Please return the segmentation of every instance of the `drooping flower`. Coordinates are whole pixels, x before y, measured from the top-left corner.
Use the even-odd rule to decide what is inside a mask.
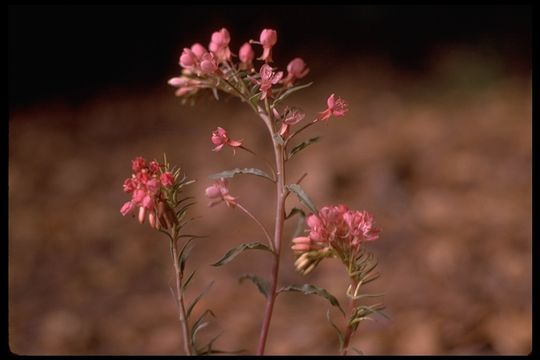
[[[212,150],[215,151],[219,151],[226,145],[231,146],[235,151],[235,148],[239,147],[242,145],[241,140],[231,140],[228,135],[226,130],[220,127],[219,127],[214,131],[212,133],[211,140],[214,145],[216,145],[216,147]]]
[[[226,179],[222,178],[218,180],[213,184],[205,189],[205,195],[212,201],[208,204],[211,207],[220,203],[225,202],[227,206],[231,207],[235,207],[237,198],[229,194],[228,184]]]
[[[300,79],[304,77],[309,73],[310,69],[306,65],[302,58],[297,57],[290,62],[287,67],[287,71],[288,73],[285,79],[283,80],[284,86],[288,87],[292,86],[295,80]]]
[[[274,73],[271,67],[267,64],[263,64],[260,69],[260,80],[256,80],[256,83],[260,85],[260,89],[262,93],[261,100],[265,99],[266,97],[271,96],[272,92],[272,86],[276,84],[280,81],[283,76],[283,72],[282,71]]]
[[[272,62],[272,58],[271,53],[272,48],[277,42],[277,32],[272,29],[263,29],[260,35],[260,42],[263,47],[263,55],[258,59],[266,62],[264,63]]]
[[[348,105],[343,99],[339,98],[335,98],[335,94],[331,94],[327,101],[327,107],[324,111],[319,113],[321,115],[315,120],[326,120],[332,116],[339,117],[344,116],[348,109]]]

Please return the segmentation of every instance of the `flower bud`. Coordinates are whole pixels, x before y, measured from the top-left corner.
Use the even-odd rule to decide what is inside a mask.
[[[242,63],[247,64],[252,62],[254,58],[254,52],[251,46],[248,42],[245,42],[239,51],[239,58]]]

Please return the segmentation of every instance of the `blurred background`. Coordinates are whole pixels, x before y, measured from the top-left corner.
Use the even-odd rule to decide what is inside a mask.
[[[210,174],[234,167],[263,167],[247,153],[211,152],[210,132],[220,125],[257,152],[271,154],[265,128],[235,99],[217,102],[209,97],[193,107],[181,105],[166,80],[179,74],[178,58],[183,48],[197,41],[207,45],[214,30],[229,28],[233,53],[248,39],[257,39],[263,27],[278,30],[278,42],[273,51],[277,66],[284,68],[293,57],[301,56],[312,70],[306,80],[315,84],[289,98],[289,104],[301,107],[309,116],[324,109],[327,96],[334,92],[349,102],[349,114],[306,131],[306,136],[322,135],[322,140],[297,156],[289,165],[290,182],[309,172],[302,185],[318,206],[341,203],[373,213],[382,232],[380,241],[369,245],[379,260],[380,279],[369,285],[368,291],[385,294],[386,313],[392,318],[362,323],[352,343],[366,354],[528,354],[532,349],[531,272],[531,179],[532,121],[531,6],[493,6],[59,6],[9,6],[9,290],[9,347],[16,354],[182,354],[181,334],[174,301],[168,288],[174,282],[166,238],[129,217],[121,217],[119,209],[128,198],[122,190],[123,180],[131,175],[130,160],[136,156],[161,159],[164,153],[197,182],[185,191],[199,201],[190,214],[200,217],[186,231],[210,236],[198,243],[188,266],[200,268],[188,298],[193,297],[212,280],[217,281],[195,312],[210,308],[218,315],[202,339],[224,332],[216,345],[223,350],[245,349],[254,354],[265,300],[250,283],[238,284],[238,276],[248,272],[264,276],[270,271],[269,259],[263,254],[248,251],[220,269],[209,266],[233,245],[262,239],[257,227],[239,212],[222,206],[209,208],[203,195]],[[325,317],[329,305],[321,298],[289,293],[277,298],[266,354],[335,354],[339,341]],[[305,278],[293,270],[294,255],[284,247],[281,284],[308,282],[326,288],[344,303],[347,283],[343,267],[330,259]],[[273,187],[258,178],[239,177],[231,181],[231,191],[270,227],[274,204]],[[287,235],[293,232],[295,223],[286,224]],[[333,319],[341,325],[339,313],[332,311]],[[291,196],[288,207],[297,204]]]

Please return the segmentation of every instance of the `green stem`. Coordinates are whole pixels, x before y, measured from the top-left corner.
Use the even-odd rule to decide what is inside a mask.
[[[176,291],[177,301],[179,308],[179,319],[182,327],[184,344],[184,348],[186,355],[193,355],[193,350],[191,344],[189,340],[189,328],[187,320],[185,307],[182,289],[181,287],[183,275],[178,263],[177,244],[177,240],[173,236],[170,243],[173,262],[175,272],[176,284]]]

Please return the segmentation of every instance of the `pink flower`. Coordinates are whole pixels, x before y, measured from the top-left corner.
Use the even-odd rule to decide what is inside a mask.
[[[242,145],[241,140],[232,140],[229,138],[226,130],[220,127],[219,127],[214,131],[212,133],[211,140],[214,145],[216,145],[216,147],[212,150],[215,151],[219,151],[226,145],[228,145],[234,148],[239,147]]]
[[[201,83],[199,80],[191,79],[183,76],[181,77],[176,77],[169,79],[168,84],[174,86],[178,88],[175,94],[177,96],[181,96],[185,95],[189,93],[194,93],[198,90]]]
[[[132,201],[127,201],[122,207],[120,211],[123,216],[127,215],[127,214],[133,210],[134,205]]]
[[[279,133],[282,137],[287,137],[288,135],[289,128],[291,125],[295,125],[305,118],[305,113],[302,112],[295,108],[290,109],[286,108],[283,115],[282,124]]]
[[[266,64],[262,64],[260,71],[260,80],[256,82],[260,85],[260,89],[262,93],[261,100],[266,98],[267,96],[271,96],[272,92],[271,90],[272,86],[276,84],[280,81],[283,76],[283,72],[274,73],[271,67]]]
[[[356,253],[364,241],[372,241],[378,239],[380,230],[374,226],[373,216],[366,211],[357,211],[349,210],[347,206],[340,204],[341,205],[327,206],[323,207],[315,214],[311,214],[307,219],[308,233],[308,237],[300,237],[293,240],[293,250],[297,252],[305,252],[315,250],[328,249],[332,248],[339,254],[349,254]]]
[[[169,172],[165,172],[160,175],[160,180],[162,185],[169,188],[173,186],[175,179],[173,174]]]
[[[211,74],[215,73],[218,69],[218,67],[215,59],[213,55],[209,53],[207,53],[202,56],[202,59],[200,63],[200,69],[202,74]]]
[[[301,237],[297,237],[292,240],[293,243],[292,250],[299,253],[306,252],[311,250],[311,239],[308,237],[303,236]]]
[[[304,77],[310,72],[302,58],[297,57],[290,62],[287,67],[288,74],[287,75],[283,82],[286,87],[291,87],[296,79],[300,79]]]
[[[217,180],[214,184],[207,188],[206,187],[205,193],[208,198],[213,201],[210,202],[209,205],[211,207],[223,201],[230,207],[235,207],[237,198],[230,195],[227,182],[225,179],[221,178],[221,179]]]
[[[260,35],[260,42],[263,47],[263,53],[260,59],[258,60],[262,60],[266,62],[272,62],[271,51],[272,47],[276,44],[277,40],[277,32],[272,29],[264,29]]]
[[[331,94],[327,101],[327,109],[320,113],[320,117],[314,121],[321,120],[326,120],[332,116],[339,117],[344,116],[348,109],[348,105],[343,99],[339,98],[335,99],[335,94]]]
[[[204,46],[199,43],[194,43],[191,48],[191,52],[194,54],[197,59],[197,60],[201,60],[204,54],[205,54],[208,52],[204,47]]]
[[[182,53],[179,59],[179,63],[182,67],[186,69],[191,70],[197,67],[198,63],[198,60],[196,55],[192,50],[188,48],[184,48]]]
[[[240,66],[243,69],[251,69],[252,67],[252,62],[254,58],[254,52],[251,46],[248,42],[247,42],[242,45],[242,46],[239,51],[239,58],[241,63]]]
[[[142,170],[146,165],[146,162],[144,158],[139,156],[140,157],[136,157],[133,161],[132,159],[132,169],[134,172],[138,172]]]
[[[218,63],[228,60],[230,60],[231,54],[230,50],[228,46],[230,41],[230,34],[226,28],[222,28],[222,29],[212,34],[211,41],[209,45],[209,50],[215,54]]]
[[[152,227],[159,228],[161,222],[156,220],[160,218],[157,213],[156,204],[164,203],[164,195],[162,192],[163,187],[173,187],[176,180],[173,174],[168,171],[161,173],[162,165],[156,161],[150,161],[148,164],[145,159],[139,156],[132,161],[132,168],[133,172],[132,176],[124,181],[123,186],[124,191],[131,194],[131,200],[127,202],[121,207],[120,212],[124,216],[130,213],[134,208],[139,207],[138,219],[140,223],[143,223],[148,213],[149,221]],[[176,221],[171,217],[168,222],[170,223]]]

